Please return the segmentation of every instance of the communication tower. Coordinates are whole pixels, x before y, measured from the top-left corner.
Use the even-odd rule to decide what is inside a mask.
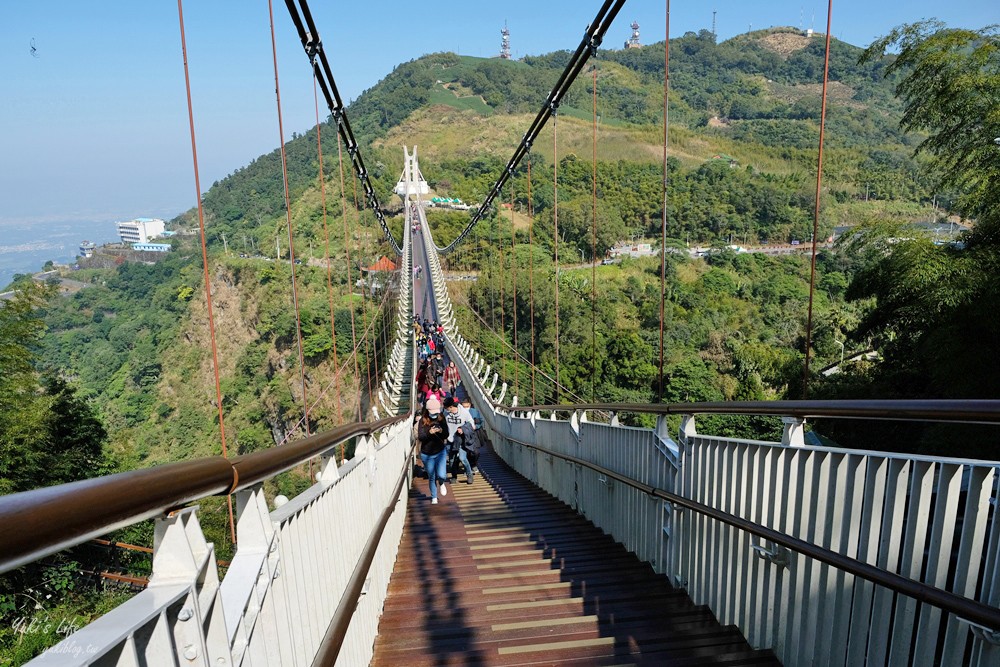
[[[505,22],[505,26],[501,30],[502,39],[501,50],[499,57],[503,59],[511,60],[510,37],[510,32]]]
[[[639,48],[641,47],[639,25],[637,21],[633,21],[631,25],[632,33],[630,38],[624,43],[624,48],[628,49]]]

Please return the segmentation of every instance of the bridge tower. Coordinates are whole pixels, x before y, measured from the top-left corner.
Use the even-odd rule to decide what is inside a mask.
[[[502,39],[501,50],[498,58],[509,60],[511,59],[510,39],[510,32],[505,21],[505,25],[501,30]]]
[[[417,146],[414,146],[412,155],[408,150],[404,145],[404,169],[396,186],[394,192],[406,201],[411,195],[416,196],[418,200],[421,195],[430,194],[429,186],[419,170],[417,155]]]
[[[630,38],[624,43],[624,48],[628,49],[641,48],[639,25],[637,21],[633,21],[631,25],[632,33]]]

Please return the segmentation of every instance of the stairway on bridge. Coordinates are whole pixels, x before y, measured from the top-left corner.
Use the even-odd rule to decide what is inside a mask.
[[[565,505],[518,475],[491,451],[483,451],[475,484],[449,483],[449,493],[438,506],[429,504],[426,481],[417,479],[410,492],[407,521],[379,630],[372,665],[378,667],[433,665],[779,665],[771,651],[752,650],[735,627],[721,625],[707,607],[695,605],[684,592],[671,587],[665,579]]]

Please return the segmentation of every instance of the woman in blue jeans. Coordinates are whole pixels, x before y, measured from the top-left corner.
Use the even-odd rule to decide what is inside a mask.
[[[444,417],[441,413],[441,403],[434,397],[429,397],[418,426],[418,439],[420,446],[420,456],[428,476],[431,499],[432,504],[438,504],[438,480],[440,480],[440,489],[442,497],[447,495],[447,488],[445,484],[448,474],[446,469],[447,463],[447,446],[448,427]]]

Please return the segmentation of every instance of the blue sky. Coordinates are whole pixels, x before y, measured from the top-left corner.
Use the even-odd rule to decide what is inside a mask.
[[[0,103],[3,155],[0,164],[0,229],[55,220],[112,220],[146,215],[172,217],[195,203],[176,1],[170,0],[107,0],[95,3],[61,0],[5,3],[0,8],[0,64],[5,84]],[[499,52],[501,26],[508,22],[515,57],[575,47],[600,3],[596,0],[406,3],[397,0],[355,3],[312,0],[311,7],[344,99],[352,99],[386,75],[395,65],[431,52],[447,50],[487,57]],[[187,0],[184,7],[203,189],[279,143],[266,0]],[[898,4],[845,0],[834,3],[833,36],[861,46],[899,24],[935,16],[954,26],[978,28],[1000,20],[995,0],[954,0],[945,4],[921,0]],[[671,35],[711,27],[712,10],[716,8],[719,39],[778,24],[825,29],[826,3],[813,1],[717,2],[672,2]],[[286,138],[315,124],[311,75],[283,1],[275,0],[279,68]],[[639,21],[644,44],[663,40],[665,3],[635,0],[627,4],[609,33],[606,45],[617,48],[629,36],[629,22]]]

